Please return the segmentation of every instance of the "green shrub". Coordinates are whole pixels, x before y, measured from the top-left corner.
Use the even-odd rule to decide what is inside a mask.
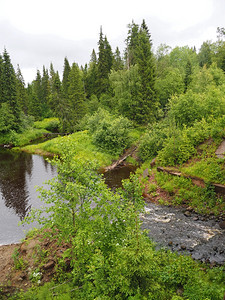
[[[41,129],[45,129],[52,132],[58,132],[59,130],[59,128],[60,122],[58,118],[47,118],[41,121],[36,121],[34,124],[35,128]]]
[[[165,122],[163,123],[157,123],[153,125],[149,128],[148,132],[144,134],[142,138],[140,139],[140,143],[138,149],[138,156],[142,159],[140,160],[145,161],[154,158],[163,147],[164,141],[167,138],[168,134],[167,124]]]
[[[93,116],[89,118],[88,123],[88,130],[92,133],[93,139],[94,144],[101,148],[106,150],[112,153],[121,153],[123,149],[129,147],[131,143],[130,133],[131,127],[131,122],[127,118],[121,117],[116,117],[112,115],[108,112],[100,108]]]
[[[194,148],[193,144],[189,138],[188,137],[185,131],[179,131],[175,136],[167,138],[164,142],[164,147],[160,152],[159,150],[158,158],[162,165],[167,165],[174,166],[178,164],[181,164],[188,160],[192,155],[196,153],[196,149]]]

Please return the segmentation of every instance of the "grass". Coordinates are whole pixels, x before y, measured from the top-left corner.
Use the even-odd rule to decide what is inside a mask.
[[[189,206],[193,208],[196,212],[200,213],[207,214],[213,213],[215,215],[219,215],[220,213],[225,211],[225,202],[219,197],[215,193],[211,185],[208,185],[204,188],[194,185],[190,179],[182,177],[173,176],[169,174],[161,172],[155,172],[155,179],[160,187],[165,190],[169,192],[172,197],[172,203],[170,204],[176,205],[180,205],[184,204]]]
[[[110,165],[113,159],[119,158],[107,153],[102,151],[93,144],[91,137],[87,131],[80,131],[82,132],[77,132],[67,136],[59,137],[53,139],[37,145],[31,145],[23,147],[21,150],[31,153],[43,154],[52,153],[50,154],[61,155],[66,151],[70,153],[71,157],[75,157],[82,160],[93,160],[97,162],[97,167]]]
[[[225,164],[223,159],[220,159],[213,157],[209,158],[199,160],[201,161],[196,161],[194,164],[180,168],[180,171],[184,174],[201,178],[206,182],[216,183],[225,184]]]
[[[59,119],[57,118],[46,118],[41,121],[38,121],[34,122],[34,127],[38,129],[45,129],[53,132],[58,131],[58,130],[60,123]]]
[[[0,144],[12,144],[15,146],[20,147],[30,143],[30,142],[43,136],[43,133],[47,133],[49,131],[41,129],[30,128],[28,129],[22,133],[18,133],[12,132],[10,134],[4,135],[0,135]]]

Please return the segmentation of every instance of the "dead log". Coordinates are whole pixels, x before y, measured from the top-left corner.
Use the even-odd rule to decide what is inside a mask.
[[[134,147],[129,148],[117,161],[110,165],[111,166],[106,167],[104,171],[106,172],[112,170],[124,162],[127,158],[128,157],[132,155],[133,153],[137,148],[137,146],[132,146]]]

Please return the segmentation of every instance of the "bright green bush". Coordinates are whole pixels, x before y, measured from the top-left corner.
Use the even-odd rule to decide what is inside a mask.
[[[58,118],[47,118],[41,121],[36,121],[34,124],[35,128],[41,129],[45,129],[52,132],[58,132],[59,130],[59,128],[60,122]]]
[[[125,148],[129,147],[131,143],[131,139],[129,134],[131,129],[131,122],[127,118],[121,117],[116,117],[112,115],[108,112],[100,108],[93,116],[89,118],[87,126],[93,138],[93,143],[99,147],[108,151],[111,153],[115,153],[120,154]]]
[[[196,153],[196,149],[195,149],[193,144],[187,135],[185,131],[180,131],[174,136],[167,138],[164,143],[164,147],[160,152],[159,150],[158,158],[162,165],[167,165],[174,166],[178,164],[181,164],[188,160],[190,157]]]
[[[167,133],[165,129],[161,124],[161,126],[158,124],[154,124],[148,131],[140,140],[140,143],[138,149],[138,154],[142,161],[145,161],[154,158],[163,147],[164,141],[167,137]]]
[[[179,96],[175,96],[170,99],[168,107],[168,118],[175,121],[177,125],[181,126],[185,125],[189,127],[193,125],[196,121],[200,121],[203,118],[207,119],[211,117],[217,118],[224,115],[225,111],[225,100],[224,91],[219,88],[214,86],[210,86],[204,93],[195,93],[191,90],[188,90],[187,93],[183,94]]]

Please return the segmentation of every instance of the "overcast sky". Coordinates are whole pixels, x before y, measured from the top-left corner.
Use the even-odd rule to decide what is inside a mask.
[[[209,40],[216,41],[216,27],[225,27],[225,0],[115,0],[111,1],[103,0],[4,0],[0,0],[0,54],[6,48],[10,55],[14,68],[19,64],[26,83],[35,79],[37,69],[41,70],[44,64],[48,69],[51,61],[56,71],[62,72],[65,57],[69,58],[70,63],[75,62],[81,65],[89,62],[93,47],[97,51],[97,45],[101,25],[113,51],[117,45],[123,53],[124,43],[128,33],[127,25],[133,21],[139,25],[145,19],[152,37],[153,45],[155,51],[162,42],[172,47],[187,45],[199,49],[203,41]]]

